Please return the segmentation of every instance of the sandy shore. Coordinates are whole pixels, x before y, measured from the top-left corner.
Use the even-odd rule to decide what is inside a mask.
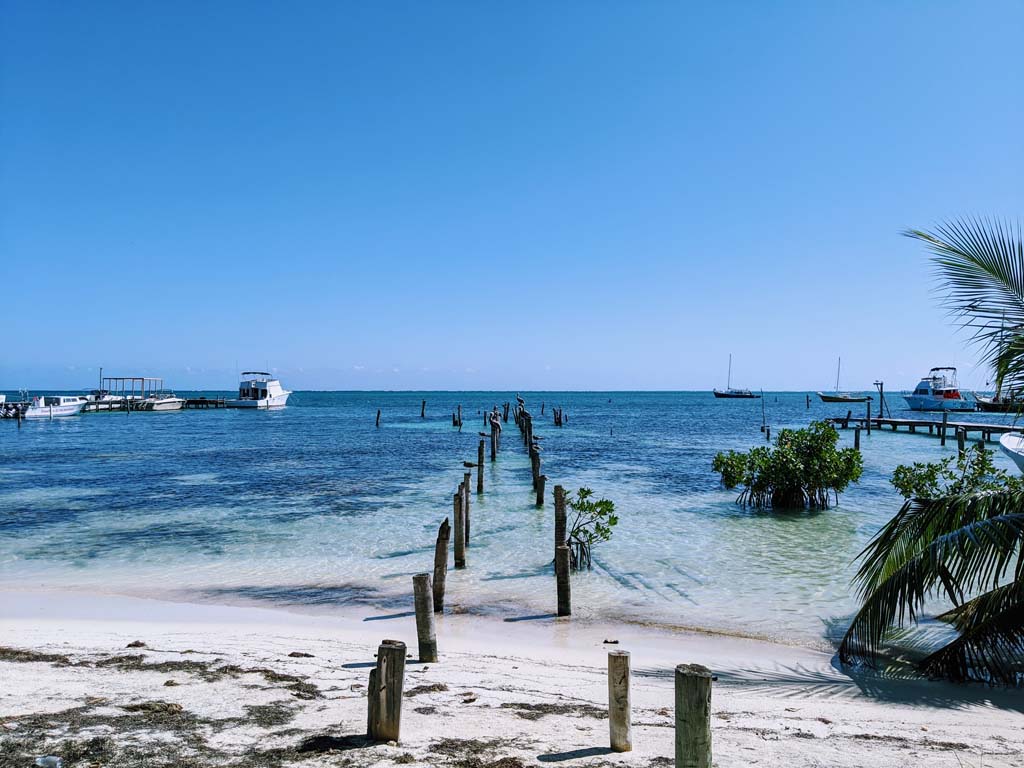
[[[266,609],[177,604],[131,598],[43,592],[0,593],[0,766],[28,766],[37,755],[60,755],[67,766],[404,765],[512,768],[555,763],[571,766],[672,766],[673,747],[673,667],[680,663],[705,663],[719,676],[713,690],[714,763],[719,766],[1024,766],[1024,694],[934,683],[855,677],[834,668],[827,653],[734,638],[537,617],[503,621],[470,616],[444,616],[437,622],[441,662],[427,665],[409,659],[400,744],[365,745],[358,737],[365,733],[367,675],[380,639],[403,639],[416,657],[414,617],[363,610],[324,618]],[[608,752],[606,657],[609,649],[629,650],[632,656],[633,753]]]

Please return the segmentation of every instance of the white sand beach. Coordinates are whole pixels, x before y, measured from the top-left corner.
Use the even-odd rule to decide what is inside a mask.
[[[495,766],[671,766],[673,762],[673,668],[680,663],[704,663],[718,676],[713,688],[713,749],[717,766],[1024,766],[1024,698],[1017,692],[931,682],[854,677],[834,667],[828,653],[744,639],[538,616],[509,621],[450,614],[438,619],[439,663],[417,663],[414,616],[357,609],[325,617],[259,608],[180,604],[115,596],[27,591],[0,593],[0,766],[26,766],[43,753],[61,756],[66,766],[350,765]],[[378,643],[388,637],[408,644],[401,739],[398,743],[366,745],[367,678]],[[606,656],[611,648],[632,653],[633,752],[618,754],[608,751]]]

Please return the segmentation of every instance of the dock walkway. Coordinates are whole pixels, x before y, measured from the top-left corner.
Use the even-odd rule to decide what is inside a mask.
[[[887,426],[894,432],[904,427],[911,433],[926,429],[929,434],[945,437],[947,431],[955,435],[962,430],[965,436],[975,433],[984,441],[996,441],[1000,435],[1010,432],[1024,430],[1024,427],[1012,425],[957,421],[924,419],[890,418],[874,417],[870,418],[849,416],[843,417],[835,417],[825,420],[841,429],[848,429],[852,426],[864,429],[870,428],[881,430]]]

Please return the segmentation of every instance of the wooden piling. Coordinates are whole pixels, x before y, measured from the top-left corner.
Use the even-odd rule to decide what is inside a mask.
[[[484,494],[484,465],[485,443],[484,439],[480,439],[478,444],[477,461],[477,494]]]
[[[496,461],[498,446],[498,436],[500,428],[499,420],[496,417],[495,413],[491,418],[490,424],[491,428],[490,437],[490,457],[492,462]]]
[[[378,429],[379,428],[381,415],[381,411],[379,408],[377,411],[376,417],[376,421],[375,425]]]
[[[425,399],[421,401],[421,418],[425,418],[425,411],[426,401]]]
[[[945,446],[946,442],[947,428],[948,416],[948,412],[944,411],[942,418],[942,425],[940,429],[940,445]]]
[[[404,669],[406,657],[406,644],[395,640],[384,640],[378,649],[376,666],[370,672],[368,699],[368,717],[367,734],[370,739],[376,741],[398,741],[400,737],[401,708],[404,682]]]
[[[443,612],[448,558],[449,541],[451,534],[451,528],[447,517],[439,527],[435,548],[433,579],[433,608],[435,612]]]
[[[471,519],[470,508],[470,486],[471,472],[467,470],[464,474],[464,478],[462,486],[464,498],[463,501],[463,508],[465,531],[465,542],[468,547],[470,540]]]
[[[454,522],[454,564],[456,569],[461,569],[466,567],[465,547],[465,521],[463,515],[463,495],[461,487],[458,492],[454,495],[454,508],[453,512]]]
[[[557,616],[571,616],[570,558],[569,546],[562,545],[556,548],[555,563],[557,598]]]
[[[543,474],[539,476],[538,481],[536,495],[536,507],[544,507],[545,488],[547,477]]]
[[[608,684],[610,747],[613,752],[627,752],[632,750],[631,735],[630,677],[630,654],[626,651],[617,650],[608,652]]]
[[[854,430],[854,446],[855,450],[860,451],[860,446],[861,430],[860,426],[856,426]]]
[[[413,575],[414,601],[416,620],[418,645],[420,662],[437,662],[437,646],[432,596],[431,576],[427,573]]]
[[[555,539],[554,544],[557,555],[557,548],[566,544],[567,529],[566,501],[564,488],[560,485],[556,485],[554,489],[555,529]]]
[[[871,432],[871,402],[869,399],[866,403],[866,425],[867,435],[870,436]]]
[[[675,768],[712,768],[712,748],[710,722],[712,673],[702,665],[684,665],[676,666],[675,673]]]
[[[963,457],[965,453],[966,430],[962,427],[958,427],[956,431],[958,454],[959,457]]]

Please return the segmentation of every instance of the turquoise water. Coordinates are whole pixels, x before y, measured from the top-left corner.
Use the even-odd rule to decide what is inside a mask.
[[[296,393],[282,412],[213,411],[95,414],[51,421],[0,424],[0,588],[69,588],[200,601],[273,605],[327,612],[360,604],[407,610],[411,575],[431,567],[434,538],[463,473],[462,460],[475,460],[482,410],[512,399],[515,393]],[[924,435],[881,433],[862,436],[865,476],[830,510],[814,513],[762,513],[741,509],[709,468],[715,451],[762,444],[762,402],[715,400],[710,393],[523,393],[543,442],[543,468],[550,485],[587,486],[615,501],[621,520],[611,541],[595,549],[595,569],[573,581],[574,612],[585,617],[619,617],[741,633],[810,645],[825,645],[856,606],[849,583],[856,554],[901,504],[887,480],[896,464],[951,455],[957,448]],[[448,575],[449,601],[464,609],[520,619],[550,613],[555,599],[551,575],[552,507],[534,508],[527,456],[510,419],[498,462],[485,466],[485,496],[474,499],[468,570]],[[763,404],[772,430],[846,412],[846,407],[815,402],[807,410],[803,393],[767,393]],[[563,406],[570,419],[564,429],[552,426],[549,407]],[[451,428],[451,413],[461,403],[466,418],[462,433]],[[968,414],[958,418],[991,421],[1008,418],[996,414]],[[419,417],[422,398],[428,399],[426,420]],[[383,411],[381,428],[373,427],[377,408]]]

